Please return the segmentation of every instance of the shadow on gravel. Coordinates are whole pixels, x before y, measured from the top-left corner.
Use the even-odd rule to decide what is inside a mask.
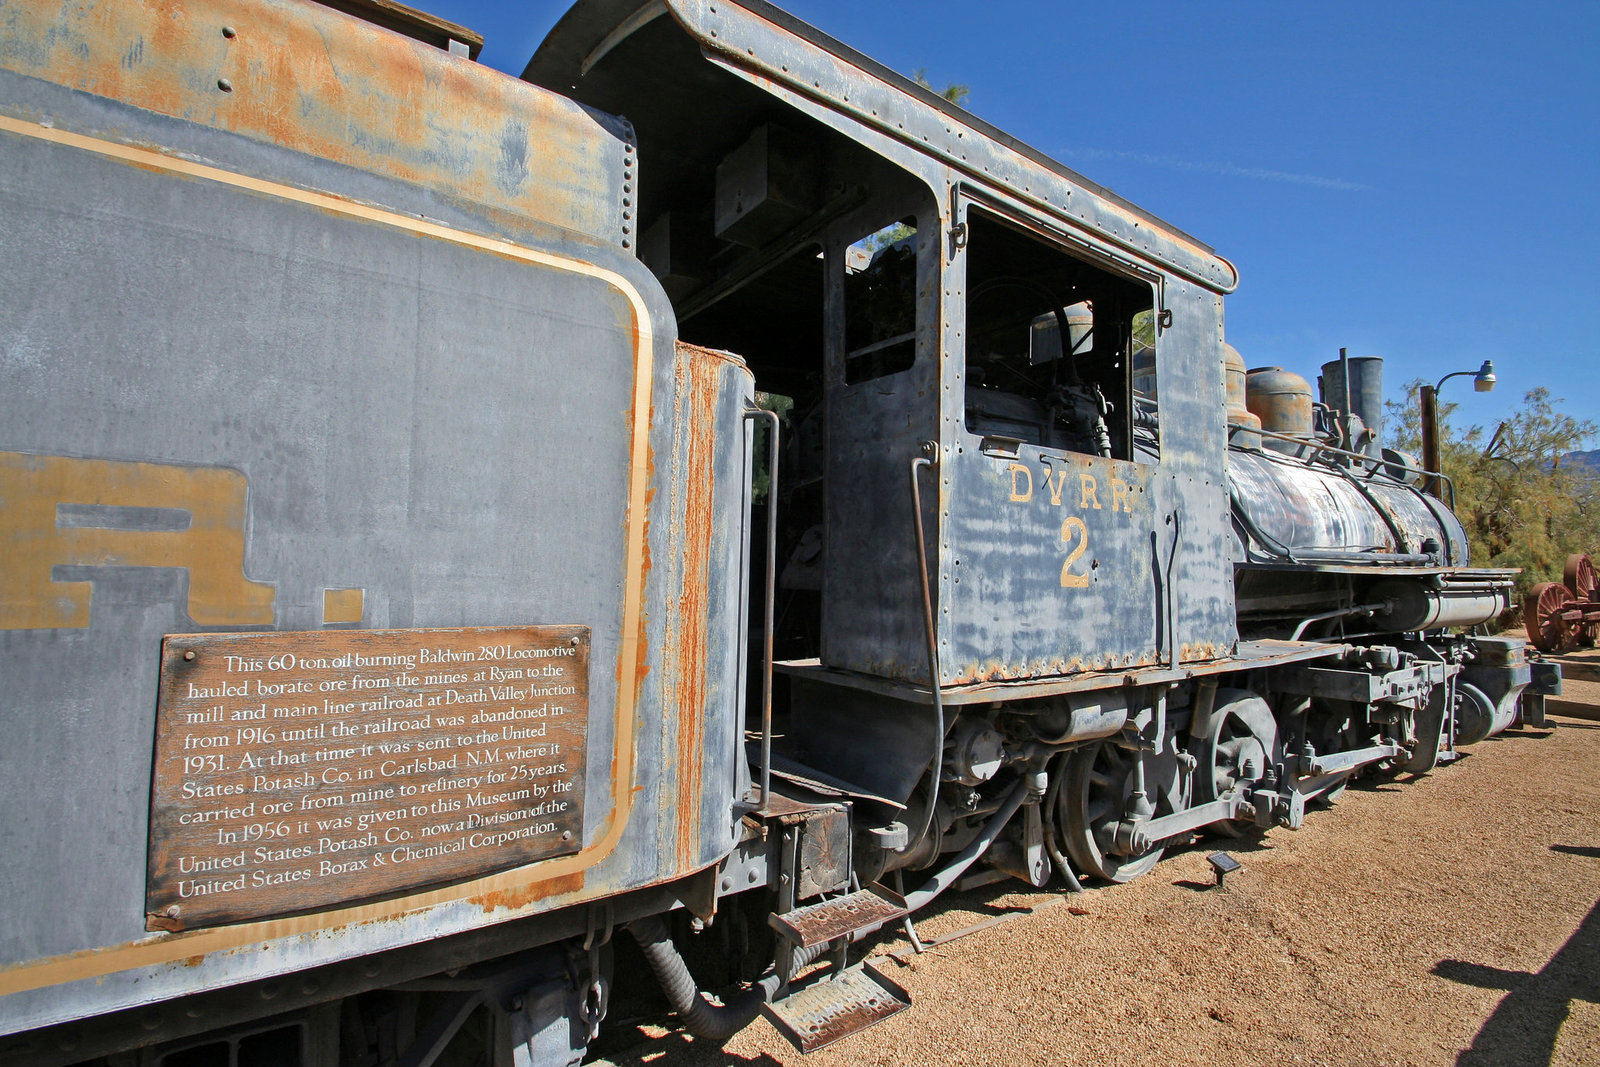
[[[652,1039],[595,1063],[592,1067],[643,1067],[647,1064],[652,1067],[711,1067],[782,1067],[780,1061],[765,1053],[750,1057],[739,1056],[717,1047],[714,1042],[694,1039],[683,1033],[677,1032],[658,1038]]]
[[[1568,1018],[1571,1002],[1579,1000],[1600,1004],[1600,903],[1596,904],[1561,949],[1536,973],[1507,970],[1460,960],[1440,960],[1433,968],[1434,975],[1479,988],[1509,991],[1480,1029],[1470,1048],[1459,1054],[1456,1063],[1462,1067],[1516,1067],[1551,1063],[1561,1028]]]
[[[1600,847],[1588,846],[1573,846],[1558,844],[1549,846],[1551,852],[1594,858],[1600,858]]]
[[[660,1036],[651,1032],[653,1028],[678,1026],[652,980],[644,974],[642,956],[625,962],[629,968],[640,971],[635,984],[644,988],[620,1012],[614,992],[613,1015],[628,1015],[610,1021],[594,1049],[597,1059],[590,1061],[590,1067],[780,1067],[783,1062],[764,1052],[750,1057],[737,1055],[711,1041],[693,1038],[678,1029]],[[1010,878],[965,889],[951,889],[916,916],[929,950],[1001,921],[1025,917],[1047,906],[1065,904],[1074,915],[1088,914],[1083,908],[1069,902],[1086,898],[1053,890],[1037,890]],[[892,923],[851,948],[851,963],[887,952],[898,961],[915,956],[900,922]],[[949,913],[964,913],[972,919],[932,937],[928,929],[948,926]],[[1019,894],[1036,899],[1030,904],[1004,899]],[[729,987],[715,989],[720,998],[734,991]],[[618,961],[619,975],[625,963]]]
[[[1551,736],[1555,731],[1551,729],[1520,727],[1515,727],[1508,729],[1498,736],[1513,739],[1518,738],[1541,739]]]

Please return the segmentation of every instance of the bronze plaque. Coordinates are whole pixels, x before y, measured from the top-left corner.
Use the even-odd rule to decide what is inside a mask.
[[[163,643],[151,820],[147,904],[150,929],[176,930],[297,912],[475,876],[577,851],[581,847],[590,633],[583,625],[485,628],[171,635]]]

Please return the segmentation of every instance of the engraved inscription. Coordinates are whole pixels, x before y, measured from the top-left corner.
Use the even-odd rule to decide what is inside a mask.
[[[300,911],[473,876],[579,850],[581,846],[584,755],[587,728],[589,629],[578,626],[170,636],[164,642],[151,825],[147,911],[151,928],[173,930]]]

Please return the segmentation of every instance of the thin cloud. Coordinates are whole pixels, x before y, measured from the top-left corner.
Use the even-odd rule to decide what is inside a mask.
[[[1233,164],[1188,160],[1171,156],[1090,148],[1069,149],[1063,153],[1070,159],[1107,160],[1122,160],[1169,168],[1259,180],[1292,183],[1340,191],[1355,192],[1373,191],[1373,186],[1343,179],[1260,168],[1242,167]]]

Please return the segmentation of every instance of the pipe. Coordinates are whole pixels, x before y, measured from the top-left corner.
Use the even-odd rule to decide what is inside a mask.
[[[1347,442],[1350,438],[1349,428],[1350,428],[1349,416],[1354,413],[1354,405],[1351,395],[1351,386],[1347,348],[1341,347],[1339,351],[1339,360],[1343,381],[1343,394],[1346,419],[1344,429],[1344,436]]]
[[[1415,564],[1425,566],[1438,566],[1439,562],[1434,555],[1423,553],[1408,553],[1377,551],[1353,551],[1345,549],[1315,548],[1302,548],[1295,551],[1300,560],[1318,560],[1358,564],[1375,562]]]
[[[1370,478],[1388,466],[1388,460],[1350,451],[1318,441],[1301,438],[1262,429],[1250,432],[1264,436],[1294,442],[1316,451],[1349,457],[1371,466]],[[1433,478],[1449,489],[1449,501],[1442,501],[1449,509],[1454,510],[1455,503],[1455,489],[1453,480],[1441,472],[1426,470],[1427,464],[1424,458],[1424,470],[1420,472],[1425,478]],[[1429,493],[1439,499],[1437,494]]]
[[[935,874],[919,889],[906,897],[907,912],[914,912],[924,907],[952,885],[993,843],[1000,832],[1020,808],[1029,791],[1028,780],[1022,779],[1006,797],[1001,807],[985,826],[982,832],[948,865]]]
[[[1270,430],[1263,429],[1258,431],[1262,436],[1295,443],[1311,451],[1348,457],[1367,465],[1378,471],[1387,465],[1387,461],[1366,454],[1344,449],[1320,439],[1305,438]],[[1295,457],[1283,457],[1292,463]]]
[[[1328,464],[1329,468],[1335,472],[1354,488],[1357,492],[1379,516],[1388,529],[1398,552],[1403,552],[1407,546],[1403,531],[1389,512],[1377,499],[1367,487],[1348,470],[1337,464]]]
[[[1315,623],[1359,615],[1370,615],[1391,609],[1392,602],[1387,601],[1344,608],[1322,613],[1304,618],[1296,627],[1289,640],[1296,641],[1300,640],[1305,630]]]
[[[1233,516],[1243,527],[1248,537],[1258,543],[1271,554],[1290,563],[1299,563],[1293,551],[1260,529],[1249,514],[1235,487],[1230,482],[1229,493]],[[1249,548],[1247,543],[1246,547],[1247,553]]]
[[[1059,766],[1059,770],[1051,776],[1044,803],[1043,820],[1044,842],[1047,853],[1066,884],[1069,892],[1082,893],[1084,888],[1072,868],[1057,839],[1054,815],[1066,763],[1071,755],[1063,754],[1051,761]]]
[[[913,506],[915,536],[923,605],[930,677],[930,691],[936,718],[935,745],[931,761],[932,771],[926,807],[921,828],[916,835],[908,838],[907,849],[916,846],[931,829],[942,775],[942,762],[945,740],[945,725],[941,686],[942,678],[928,572],[919,478],[920,468],[936,468],[937,445],[926,440],[922,446],[925,455],[913,459],[910,466],[910,480]]]
[[[676,947],[661,916],[652,915],[627,923],[626,927],[637,942],[665,994],[671,1008],[681,1019],[686,1030],[696,1037],[719,1042],[727,1040],[754,1020],[764,1004],[771,1003],[787,984],[787,978],[775,970],[769,971],[741,995],[724,1005],[713,1004],[700,991]],[[823,943],[807,949],[795,949],[791,968],[797,970],[819,957],[829,944]]]
[[[1177,599],[1175,584],[1176,570],[1176,562],[1181,546],[1181,509],[1175,509],[1171,515],[1171,523],[1174,529],[1173,544],[1169,554],[1165,592],[1166,596],[1166,617],[1168,664],[1169,669],[1175,669],[1181,657],[1178,646]],[[1137,765],[1142,768],[1142,763]]]

